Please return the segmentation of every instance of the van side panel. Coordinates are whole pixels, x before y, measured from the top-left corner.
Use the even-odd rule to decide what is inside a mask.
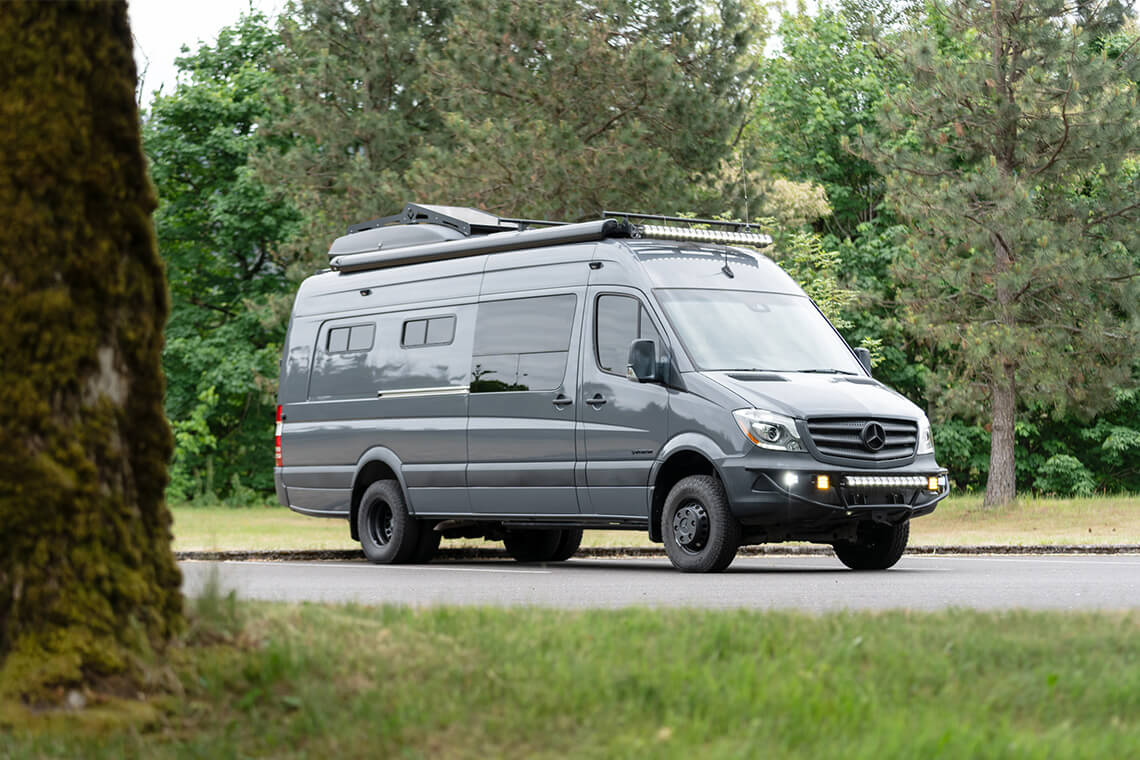
[[[469,461],[467,475],[472,511],[482,516],[511,515],[575,515],[579,513],[576,489],[576,393],[580,330],[585,298],[585,285],[594,248],[591,244],[498,254],[489,259],[481,295],[472,362],[472,387],[468,433]]]
[[[465,479],[467,390],[479,274],[470,271],[472,262],[464,261],[462,276],[447,278],[436,270],[434,290],[420,279],[389,285],[363,281],[360,275],[337,276],[313,286],[313,296],[330,308],[338,300],[350,307],[329,315],[296,321],[309,325],[307,372],[300,401],[286,405],[287,421],[283,430],[283,474],[291,507],[305,511],[348,514],[356,465],[370,448],[386,446],[404,463],[403,472],[411,511],[443,509],[462,512],[469,510]],[[298,342],[290,347],[299,369],[305,348]],[[468,293],[464,303],[455,298],[456,293]],[[331,275],[320,275],[310,280],[324,280]],[[414,272],[396,273],[406,279]],[[298,382],[289,389],[296,396]],[[416,303],[410,310],[399,305]]]

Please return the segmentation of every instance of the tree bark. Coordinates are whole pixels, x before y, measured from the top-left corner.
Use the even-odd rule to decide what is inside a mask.
[[[992,414],[991,449],[989,470],[983,508],[1003,507],[1015,498],[1015,428],[1016,390],[1013,366],[1003,361],[995,373],[991,384]]]
[[[167,294],[150,218],[156,202],[146,174],[134,94],[135,70],[125,3],[94,2],[44,3],[0,3],[0,325],[0,603],[0,693],[38,701],[58,697],[64,688],[109,677],[129,679],[139,673],[139,654],[161,647],[182,625],[180,574],[170,549],[170,514],[162,502],[172,438],[163,413],[162,331],[168,310]]]

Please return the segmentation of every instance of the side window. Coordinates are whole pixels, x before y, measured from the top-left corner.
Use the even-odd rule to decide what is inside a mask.
[[[404,323],[401,341],[401,345],[405,347],[430,346],[450,344],[454,340],[456,320],[455,316],[443,316],[424,319],[410,320]]]
[[[596,302],[595,329],[595,347],[598,366],[607,373],[625,375],[630,345],[635,339],[653,339],[661,348],[662,340],[646,310],[636,298],[622,295],[600,295]]]
[[[574,294],[486,302],[479,304],[475,333],[470,391],[474,393],[537,390],[554,390],[562,384],[565,373],[576,301]]]
[[[329,330],[327,336],[326,353],[334,353],[365,351],[370,350],[374,342],[375,324],[367,324],[333,328]]]

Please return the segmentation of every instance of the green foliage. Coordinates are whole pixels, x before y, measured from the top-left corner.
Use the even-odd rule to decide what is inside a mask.
[[[125,3],[72,4],[0,3],[0,286],[0,545],[0,695],[38,701],[57,700],[66,688],[113,676],[126,689],[138,681],[138,660],[163,645],[181,626],[180,574],[170,549],[170,515],[162,500],[172,436],[162,412],[163,378],[160,355],[168,302],[149,217],[155,203],[140,145],[132,43]]]
[[[817,15],[785,13],[779,28],[780,47],[777,54],[765,61],[759,76],[758,100],[748,136],[753,160],[766,164],[771,172],[791,179],[816,183],[825,188],[833,213],[820,219],[820,229],[840,240],[859,237],[858,224],[874,221],[880,214],[886,184],[872,162],[846,149],[845,143],[874,128],[879,105],[889,88],[905,79],[905,73],[859,26],[863,20],[855,8],[850,20],[842,9],[822,8]]]
[[[606,207],[702,209],[701,179],[713,173],[744,117],[749,54],[760,25],[737,0],[721,0],[705,5],[675,0],[553,0],[543,3],[477,0],[407,4],[384,0],[350,3],[340,0],[307,0],[292,8],[282,24],[279,100],[269,131],[291,140],[287,151],[258,160],[261,177],[285,190],[305,215],[304,229],[290,249],[293,260],[320,263],[331,233],[357,221],[397,211],[407,199],[469,205],[512,215],[576,219],[597,215]]]
[[[1095,485],[1092,475],[1078,458],[1065,454],[1051,456],[1040,468],[1039,475],[1034,481],[1034,488],[1049,495],[1074,496],[1087,496],[1092,494]]]
[[[451,41],[429,61],[435,104],[444,117],[448,137],[418,157],[411,174],[413,185],[429,197],[447,196],[460,203],[511,214],[573,220],[597,217],[604,208],[646,208],[708,210],[701,198],[702,184],[728,152],[728,143],[744,121],[746,91],[741,86],[750,74],[748,53],[759,29],[738,0],[720,0],[702,5],[676,0],[554,0],[538,3],[521,0],[463,0],[448,25]]]
[[[160,201],[155,220],[160,252],[167,264],[172,300],[172,311],[163,358],[169,380],[165,408],[174,428],[177,446],[171,473],[170,497],[175,500],[229,498],[234,488],[272,490],[273,392],[284,329],[281,319],[263,319],[267,302],[291,289],[274,252],[296,229],[299,214],[251,173],[250,158],[275,147],[259,126],[268,108],[267,91],[275,79],[268,66],[280,42],[264,17],[252,12],[219,33],[217,42],[178,59],[181,79],[173,94],[156,96],[144,126],[144,139]]]
[[[442,118],[430,96],[432,88],[427,62],[448,39],[447,24],[456,0],[428,0],[411,4],[389,0],[301,0],[288,4],[279,24],[282,46],[272,64],[278,76],[271,89],[272,116],[266,120],[265,131],[281,142],[281,149],[263,155],[253,162],[262,181],[284,194],[303,215],[297,235],[279,257],[286,266],[299,262],[296,279],[325,264],[330,241],[350,224],[400,211],[406,201],[439,202],[453,198],[426,198],[406,181],[406,171],[425,146],[447,138]]]

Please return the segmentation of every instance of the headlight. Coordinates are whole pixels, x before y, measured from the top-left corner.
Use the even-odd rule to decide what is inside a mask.
[[[934,454],[934,449],[931,426],[927,418],[924,416],[918,420],[918,439],[916,455],[930,454]]]
[[[797,452],[805,450],[794,422],[792,418],[764,410],[752,409],[741,409],[733,412],[735,418],[742,431],[756,445],[766,449]]]

